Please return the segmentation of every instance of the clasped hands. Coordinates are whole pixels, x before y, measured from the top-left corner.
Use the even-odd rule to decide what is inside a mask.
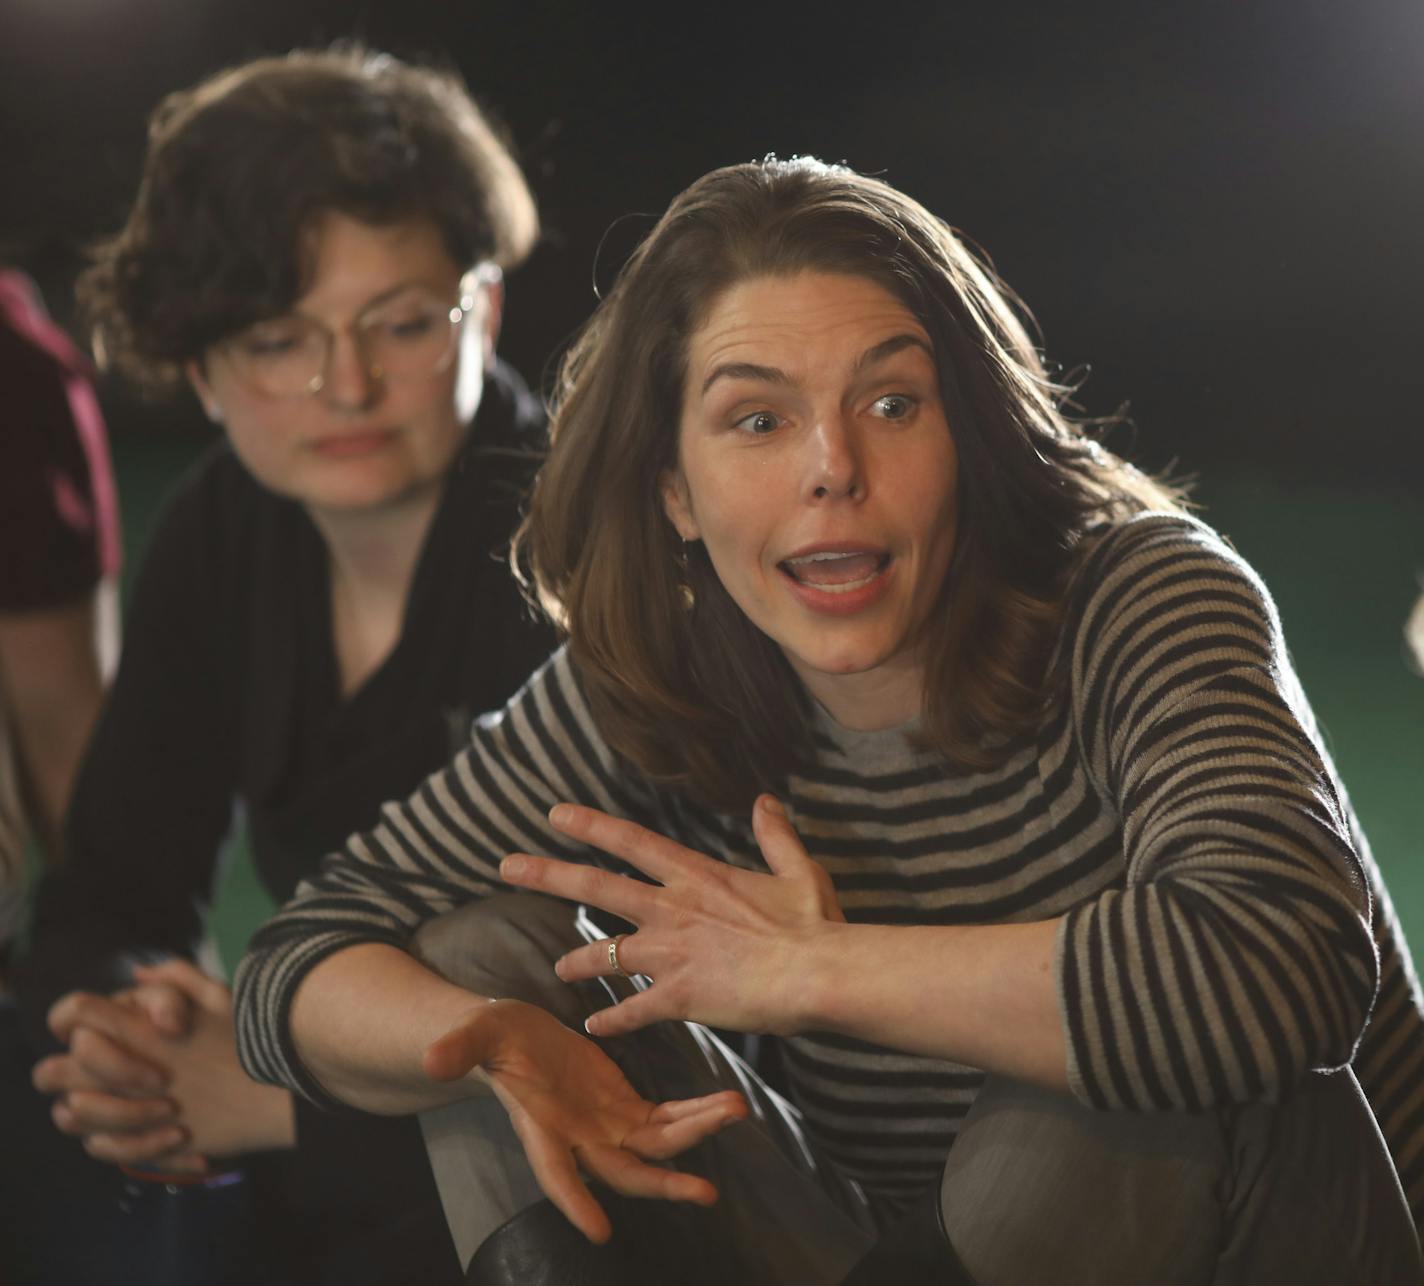
[[[795,1030],[801,1018],[798,961],[809,940],[831,923],[844,923],[829,876],[807,854],[778,801],[763,795],[753,809],[753,830],[771,874],[734,869],[632,823],[584,806],[558,805],[549,816],[555,830],[629,862],[658,883],[650,884],[596,868],[523,854],[510,855],[500,867],[506,883],[604,909],[638,926],[621,944],[617,957],[623,969],[651,976],[653,985],[586,1020],[590,1035],[612,1037],[664,1019],[690,1019],[732,1029],[780,1032]],[[601,1243],[611,1234],[607,1217],[586,1187],[581,1170],[627,1195],[709,1204],[717,1193],[705,1179],[646,1163],[670,1159],[747,1114],[747,1102],[735,1091],[656,1105],[639,1096],[604,1052],[532,1005],[506,1000],[484,1005],[425,1050],[425,1074],[442,1082],[478,1074],[489,1083],[507,1110],[542,1190],[589,1239]],[[558,977],[572,982],[612,973],[607,940],[574,949],[557,962]]]
[[[229,988],[185,960],[172,959],[156,965],[135,967],[132,986],[111,996],[73,991],[54,1003],[47,1018],[51,1031],[68,1049],[37,1062],[31,1078],[37,1090],[56,1096],[51,1115],[60,1131],[80,1138],[86,1151],[99,1160],[186,1174],[204,1174],[212,1156],[291,1146],[295,1139],[290,1092],[253,1082],[241,1068],[236,1053]]]

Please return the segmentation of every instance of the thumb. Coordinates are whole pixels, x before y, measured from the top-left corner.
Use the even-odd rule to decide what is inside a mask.
[[[762,794],[755,801],[752,818],[753,830],[763,856],[773,873],[779,876],[801,876],[807,874],[807,868],[814,865],[781,803],[773,794]]]
[[[191,962],[180,958],[173,958],[154,965],[139,965],[134,967],[135,995],[161,1028],[180,1034],[188,1029],[192,1005],[214,1013],[228,1013],[231,1007],[231,993],[226,984],[209,976]],[[178,1025],[171,1029],[165,1026],[166,1019]]]
[[[753,812],[753,830],[763,855],[774,875],[783,878],[794,878],[806,881],[814,891],[820,914],[826,919],[841,922],[845,920],[832,879],[823,866],[809,855],[779,800],[774,795],[762,794],[756,801]]]
[[[422,1057],[422,1069],[431,1080],[450,1081],[459,1079],[492,1058],[497,1044],[497,1034],[491,1011],[495,1004],[491,1000],[427,1046]]]
[[[114,998],[126,1008],[146,1018],[156,1030],[166,1036],[180,1037],[186,1035],[191,1025],[192,1003],[184,993],[166,984],[141,981]]]

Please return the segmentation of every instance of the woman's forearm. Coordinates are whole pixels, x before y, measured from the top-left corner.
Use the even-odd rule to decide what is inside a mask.
[[[831,1031],[909,1052],[945,1059],[1067,1091],[1067,1040],[1057,1002],[1054,957],[1058,920],[1029,923],[979,926],[888,926],[830,923],[816,937],[790,985],[799,1029]]]
[[[97,595],[90,595],[58,607],[0,616],[0,695],[12,713],[13,733],[34,811],[33,822],[47,860],[56,865],[60,859],[64,817],[82,757],[103,700],[105,676],[96,642],[95,625]]]
[[[291,1034],[304,1067],[335,1098],[366,1111],[387,1114],[410,1113],[451,1102],[477,1092],[478,1078],[441,1083],[428,1078],[421,1065],[425,1048],[489,1001],[440,978],[399,948],[367,942],[338,951],[313,968],[298,986],[291,1008]]]

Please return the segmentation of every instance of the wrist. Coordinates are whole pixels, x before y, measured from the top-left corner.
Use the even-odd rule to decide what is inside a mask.
[[[776,1034],[791,1035],[814,1030],[836,1030],[844,1020],[844,964],[855,957],[855,926],[837,921],[824,921],[804,938],[798,939],[784,973],[784,1003],[779,1007],[790,1021],[776,1024]]]
[[[291,1091],[276,1086],[254,1085],[257,1092],[243,1113],[249,1126],[245,1131],[239,1152],[290,1150],[297,1145],[297,1127],[295,1097]]]

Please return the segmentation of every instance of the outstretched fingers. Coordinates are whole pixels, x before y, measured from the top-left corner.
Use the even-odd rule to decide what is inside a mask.
[[[556,1140],[525,1116],[512,1113],[511,1122],[520,1139],[539,1187],[572,1224],[595,1244],[607,1243],[613,1232],[606,1213],[589,1191],[579,1173],[573,1154],[565,1144]]]
[[[750,1111],[744,1097],[736,1091],[723,1091],[703,1098],[662,1104],[652,1112],[647,1123],[630,1132],[624,1140],[624,1146],[646,1160],[665,1160],[677,1156],[734,1123],[746,1119]]]
[[[629,1131],[620,1145],[588,1141],[575,1149],[575,1155],[589,1173],[623,1195],[641,1198],[688,1202],[704,1205],[714,1204],[718,1195],[715,1186],[704,1178],[648,1162],[670,1160],[736,1121],[745,1119],[749,1111],[745,1098],[737,1091],[723,1091],[698,1098],[664,1103],[653,1109],[646,1122]]]
[[[688,1017],[669,1010],[667,998],[671,993],[654,985],[646,990],[640,991],[610,1007],[595,1012],[585,1020],[585,1030],[591,1037],[604,1038],[629,1034],[660,1021]]]
[[[500,867],[501,878],[510,885],[548,894],[569,901],[591,905],[636,923],[646,920],[654,908],[659,889],[642,881],[615,874],[601,868],[520,853],[505,857]]]
[[[555,962],[555,972],[562,981],[571,982],[612,975],[616,972],[614,965],[626,975],[640,974],[651,975],[651,967],[645,962],[638,962],[636,958],[639,954],[645,954],[646,938],[632,934],[622,934],[613,939],[606,938],[572,949]]]
[[[744,1119],[750,1112],[746,1098],[738,1091],[728,1089],[690,1099],[668,1100],[655,1106],[649,1116],[649,1123],[659,1124],[679,1121],[714,1109],[736,1120]]]
[[[657,832],[626,819],[616,817],[597,809],[581,805],[562,803],[550,810],[549,818],[551,825],[562,834],[622,859],[665,886],[681,877],[719,866],[710,859]]]
[[[648,1164],[628,1150],[605,1144],[586,1144],[577,1149],[578,1159],[589,1173],[623,1195],[639,1198],[689,1202],[702,1205],[712,1205],[717,1199],[717,1189],[708,1181],[698,1176]]]

